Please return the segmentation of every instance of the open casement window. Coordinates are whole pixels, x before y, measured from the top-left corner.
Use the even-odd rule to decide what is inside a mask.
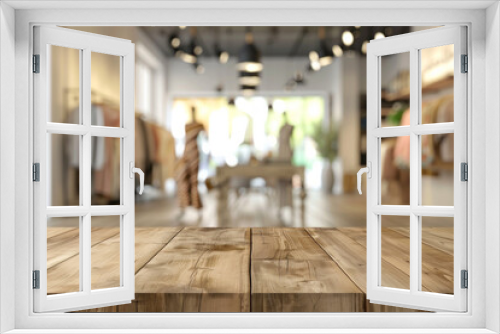
[[[367,52],[368,85],[367,134],[367,297],[372,303],[435,311],[467,311],[467,292],[464,280],[467,273],[467,170],[463,163],[467,163],[467,139],[466,112],[467,108],[466,27],[449,26],[370,41]],[[407,104],[402,109],[399,122],[388,123],[385,118],[388,101],[404,100]],[[395,171],[387,167],[390,162],[401,175],[399,192],[393,191],[386,179],[387,175]],[[447,241],[439,245],[440,252],[433,251],[429,245],[436,245],[437,239]],[[398,78],[389,85],[394,91],[387,91],[387,76]],[[447,94],[440,96],[440,86],[448,87]]]
[[[134,298],[134,173],[134,45],[130,41],[60,28],[40,26],[34,28],[33,86],[34,92],[34,256],[33,287],[35,312],[61,312],[128,303]],[[119,199],[110,204],[94,203],[93,194],[110,180],[114,182],[113,188]],[[115,94],[115,113],[110,113],[95,102],[94,95],[110,96]],[[113,146],[116,157],[114,165],[108,167],[104,148]],[[99,82],[103,83],[99,89],[108,91],[95,92],[94,85]],[[106,66],[91,60],[107,58]],[[108,119],[113,115],[113,127],[104,119]],[[60,78],[69,76],[72,80],[65,82]],[[98,263],[104,259],[108,260],[105,265]],[[66,244],[63,239],[75,241]]]

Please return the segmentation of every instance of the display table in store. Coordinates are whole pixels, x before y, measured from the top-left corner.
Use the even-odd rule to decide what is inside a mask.
[[[306,190],[304,182],[305,178],[305,170],[303,166],[297,166],[287,163],[267,162],[269,163],[263,163],[243,165],[238,165],[233,167],[225,166],[217,167],[216,175],[219,186],[219,193],[217,205],[217,213],[219,226],[224,227],[230,226],[230,212],[231,208],[228,205],[228,193],[232,178],[262,178],[269,181],[270,180],[278,181],[283,180],[292,185],[292,180],[295,176],[299,177],[301,186],[299,195],[300,203],[300,218],[302,226],[305,226],[305,208]],[[294,204],[292,199],[292,210]]]
[[[255,228],[137,227],[136,232],[135,264],[136,298],[131,304],[94,309],[89,312],[341,312],[406,311],[410,310],[371,304],[366,299],[366,230],[361,228]],[[449,246],[453,236],[452,228],[430,228],[423,230],[424,245],[423,252],[431,255],[434,262],[424,261],[422,282],[425,291],[452,293],[453,283],[453,248]],[[68,251],[78,240],[78,230],[73,228],[57,227],[48,230],[48,247],[61,249],[48,259],[48,292],[52,294],[78,290],[78,271],[70,269],[78,266],[78,256]],[[119,256],[116,252],[119,244],[119,230],[114,228],[97,228],[93,230],[92,263],[93,288],[119,286]],[[409,273],[408,230],[400,228],[383,228],[382,267],[382,282],[384,286],[403,288],[409,286]]]

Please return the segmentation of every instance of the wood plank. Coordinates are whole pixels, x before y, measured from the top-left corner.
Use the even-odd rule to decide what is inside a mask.
[[[79,254],[79,228],[72,228],[64,233],[59,233],[61,228],[59,227],[51,227],[46,230],[53,236],[47,239],[47,268],[49,269],[66,260]],[[92,228],[92,237],[91,241],[92,245],[95,245],[120,233],[118,228]],[[79,266],[73,267],[78,271]],[[75,271],[73,269],[69,271]]]
[[[135,227],[135,244],[165,244],[169,243],[174,236],[182,230],[182,227]],[[117,235],[112,238],[106,240],[107,243],[120,242],[120,237],[121,236]]]
[[[47,230],[47,239],[49,239],[60,234],[66,233],[72,231],[72,230],[76,230],[79,228],[75,227],[48,227]]]
[[[422,252],[425,256],[422,266],[422,290],[426,291],[444,293],[453,293],[453,257],[442,251],[425,244],[422,247]],[[409,276],[409,249],[407,246],[409,238],[400,233],[388,228],[382,228],[382,259],[390,263],[395,267],[404,273]],[[366,247],[366,231],[361,229],[351,228],[342,228],[341,230],[347,235]],[[383,267],[382,275],[383,285],[387,287],[385,279],[393,275],[389,272],[385,272]],[[409,281],[404,286],[409,288]]]
[[[257,228],[252,230],[252,261],[251,265],[252,285],[252,312],[289,312],[293,311],[310,312],[355,312],[364,310],[364,294],[339,267],[315,242],[304,229],[294,228]]]
[[[422,242],[432,247],[442,251],[452,256],[454,255],[453,251],[454,249],[453,228],[441,227],[423,227],[422,230]],[[395,227],[391,229],[399,233],[409,237],[409,233],[408,229]]]
[[[361,290],[366,294],[366,247],[362,245],[342,232],[343,229],[327,229],[313,228],[307,230],[314,239],[323,249],[342,269]],[[396,268],[387,261],[382,261],[382,269],[385,274],[383,277],[383,285],[398,288],[404,288],[408,286],[409,276]]]
[[[119,228],[92,228],[92,242],[93,246],[91,250],[92,266],[92,284],[91,285],[92,289],[99,289],[119,286],[120,282],[120,239]],[[136,273],[147,263],[183,228],[180,227],[168,227],[164,228],[137,228],[136,232],[135,263],[135,267]],[[52,294],[78,291],[79,287],[79,259],[77,250],[76,254],[57,264],[48,269],[48,293]],[[67,235],[58,250],[65,249],[76,246],[78,247],[78,233],[74,233],[70,239]]]
[[[203,312],[250,312],[250,282],[249,278],[250,238],[250,229],[240,229],[202,228],[190,227],[184,229],[143,268],[136,276],[136,293],[142,294],[155,293],[154,299],[137,305],[144,312]]]

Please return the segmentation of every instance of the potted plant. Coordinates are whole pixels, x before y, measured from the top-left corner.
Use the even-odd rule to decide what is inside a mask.
[[[334,185],[334,178],[332,164],[337,155],[338,142],[337,139],[337,133],[333,126],[325,126],[319,122],[316,126],[312,136],[313,140],[315,141],[317,150],[319,154],[323,159],[322,179],[321,186],[322,190],[327,193],[331,193]]]

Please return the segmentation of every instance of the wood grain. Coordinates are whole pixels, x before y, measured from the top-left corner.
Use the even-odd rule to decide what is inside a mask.
[[[392,287],[409,288],[409,247],[408,231],[404,228],[397,228],[397,232],[392,228],[382,228],[382,260],[389,263],[403,273],[405,276],[396,275],[385,266],[382,269],[382,285]],[[423,256],[422,267],[422,291],[445,293],[449,294],[453,293],[453,256],[426,244],[422,244],[422,251]],[[357,228],[341,228],[342,232],[366,247],[366,230]],[[401,285],[394,285],[393,278],[402,278],[408,277]],[[440,233],[446,235],[444,228],[435,228],[440,230]]]
[[[442,251],[452,256],[454,255],[454,249],[453,228],[443,227],[423,227],[422,230],[422,243],[426,244],[432,247]],[[404,228],[396,228],[391,228],[391,229],[409,238],[409,233],[408,229]]]
[[[136,299],[130,304],[89,310],[85,312],[366,312],[408,312],[412,310],[373,304],[366,300],[366,230],[362,228],[253,228],[137,227],[136,232]],[[449,244],[452,239],[452,230],[448,228],[434,227],[423,231],[423,290],[444,293],[452,293],[453,272],[452,249]],[[48,230],[48,242],[52,250],[65,250],[51,257],[53,264],[48,271],[49,294],[78,291],[78,271],[79,257],[73,254],[74,247],[78,245],[78,230],[73,228],[52,228]],[[92,237],[92,273],[93,289],[119,285],[119,229],[107,228],[95,228]],[[406,266],[409,256],[405,250],[409,239],[407,229],[392,227],[383,229],[383,248],[382,255],[383,285],[402,288],[408,286],[409,276]]]
[[[249,298],[250,286],[249,274],[250,248],[250,229],[229,229],[195,228],[184,228],[184,229],[143,268],[136,276],[136,293],[155,293],[164,296],[158,296],[149,306],[139,303],[139,307],[160,312],[204,312],[208,310],[212,312],[250,312],[250,302]],[[168,304],[161,301],[167,300]]]
[[[301,309],[302,312],[328,312],[334,310],[348,312],[363,311],[364,303],[358,302],[364,299],[361,291],[338,266],[316,243],[304,229],[290,228],[257,228],[252,230],[252,312],[281,312]]]

